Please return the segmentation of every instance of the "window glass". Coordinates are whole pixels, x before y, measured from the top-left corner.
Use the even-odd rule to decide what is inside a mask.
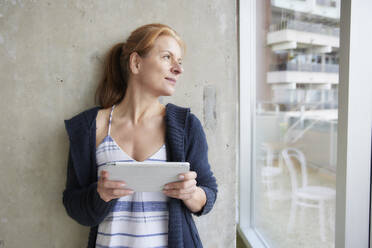
[[[338,107],[339,35],[340,0],[266,0],[257,2],[257,59],[256,110],[254,114],[254,138],[252,142],[254,146],[254,197],[252,202],[254,227],[271,247],[334,247],[335,204]]]

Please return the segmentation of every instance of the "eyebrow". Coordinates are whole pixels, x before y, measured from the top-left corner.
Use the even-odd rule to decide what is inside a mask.
[[[170,53],[174,58],[175,56],[171,51],[167,50],[161,50],[161,52],[166,52]],[[182,58],[179,58],[178,61],[182,61]]]

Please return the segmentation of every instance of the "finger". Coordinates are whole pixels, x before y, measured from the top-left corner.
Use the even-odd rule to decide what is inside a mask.
[[[180,176],[178,178],[182,180],[189,180],[196,179],[197,177],[197,173],[194,171],[190,171],[186,173],[182,173],[178,175]]]
[[[196,185],[196,180],[192,179],[194,180],[189,180],[185,181],[170,183],[165,185],[164,189],[183,189],[191,187]]]
[[[97,184],[98,182],[98,187],[102,187],[103,184],[105,179],[103,173],[102,175],[102,171],[98,179],[98,180]]]
[[[103,194],[101,198],[106,202],[111,201],[109,200],[115,199],[129,195],[134,193],[134,191],[133,191],[129,189],[125,190],[106,190],[104,194]]]
[[[163,190],[163,192],[166,196],[174,198],[181,199],[181,193],[180,195],[179,191],[173,190]]]
[[[178,190],[164,190],[163,192],[166,196],[179,199],[183,200],[190,199],[192,197],[193,193],[194,192],[186,193],[182,193]]]
[[[177,191],[180,192],[178,193],[182,195],[185,194],[189,194],[195,192],[196,188],[196,186],[194,185],[192,186],[187,188],[172,190],[170,191]]]
[[[133,190],[129,189],[112,189],[110,194],[111,194],[112,197],[116,198],[124,196],[131,194],[135,193],[134,192]]]
[[[103,170],[100,172],[100,179],[102,179],[103,180],[108,178],[108,172]]]
[[[126,184],[124,181],[118,181],[104,180],[103,185],[104,188],[115,189],[121,189],[125,188]]]

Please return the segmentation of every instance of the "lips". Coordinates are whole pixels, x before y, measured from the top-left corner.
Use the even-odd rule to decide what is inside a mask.
[[[168,79],[166,80],[171,81],[174,85],[176,83],[176,79],[171,78],[167,77],[164,79]]]

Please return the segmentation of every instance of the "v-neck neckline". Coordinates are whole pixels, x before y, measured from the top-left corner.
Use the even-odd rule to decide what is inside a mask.
[[[128,155],[128,153],[124,151],[111,135],[107,135],[104,139],[105,140],[108,136],[111,140],[119,150],[131,160],[133,160],[135,162],[144,162],[150,159],[158,153],[163,149],[164,146],[165,148],[165,144],[164,144],[157,150],[149,156],[144,160],[143,161],[139,161],[135,159]],[[96,148],[98,148],[104,143],[102,143]]]

